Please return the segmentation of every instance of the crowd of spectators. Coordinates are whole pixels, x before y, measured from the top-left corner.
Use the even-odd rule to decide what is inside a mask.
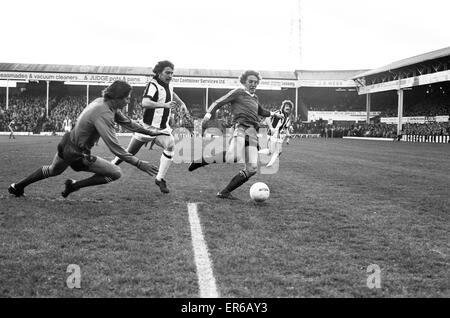
[[[8,110],[5,109],[5,105],[0,105],[0,131],[8,131],[8,125],[13,119],[16,124],[13,128],[17,131],[23,131],[39,133],[41,131],[64,131],[64,120],[69,119],[74,126],[77,118],[86,105],[85,96],[68,96],[57,98],[52,98],[49,102],[50,107],[49,116],[46,118],[46,101],[45,96],[34,96],[22,94],[10,97]],[[380,123],[367,124],[363,123],[345,124],[330,124],[326,121],[321,120],[309,123],[303,123],[300,118],[292,123],[293,134],[307,134],[338,138],[348,136],[395,138],[397,134],[397,126]],[[450,123],[429,122],[424,124],[404,124],[402,133],[406,135],[419,135],[430,136],[450,135]],[[190,114],[183,113],[177,108],[173,109],[173,116],[171,120],[171,127],[185,127],[192,131],[195,119],[201,119],[204,114],[204,105],[193,105]],[[444,103],[426,104],[422,102],[405,110],[405,116],[427,116],[450,115],[450,105]],[[224,105],[215,115],[212,119],[221,127],[226,128],[231,127],[232,118],[230,105]],[[128,115],[135,120],[141,119],[143,111],[139,98],[133,98],[129,106]],[[279,105],[274,103],[261,105],[266,109],[273,111],[279,109]],[[387,109],[385,115],[396,116],[396,110]]]
[[[319,134],[325,129],[326,125],[327,125],[325,121],[321,120],[320,120],[313,122],[308,123],[304,123],[300,120],[296,120],[298,121],[294,121],[292,125],[294,135],[295,134]]]
[[[404,116],[410,117],[423,116],[431,117],[443,115],[450,115],[450,104],[437,100],[435,102],[429,101],[425,102],[421,102],[406,108]]]
[[[414,104],[404,104],[403,117],[431,117],[445,115],[450,115],[450,103],[444,98],[441,97],[432,99],[424,100]],[[336,105],[323,105],[319,106],[315,105],[307,105],[306,108],[310,111],[365,111],[365,107],[348,105],[344,108]],[[380,117],[398,117],[398,106],[393,104],[392,105],[372,106],[372,111],[380,111]]]
[[[333,138],[341,138],[345,136],[371,137],[396,138],[396,125],[389,125],[381,123],[377,124],[364,124],[366,123],[356,124],[358,123],[344,125],[342,124],[328,124],[328,122],[323,120],[318,120],[318,121],[307,123],[303,123],[298,121],[294,122],[293,129],[293,134],[316,134],[322,137]]]
[[[389,138],[393,138],[397,137],[397,125],[389,125],[385,123],[369,124],[365,124],[355,124],[350,127],[346,136],[368,137]]]
[[[42,131],[64,131],[64,120],[69,119],[72,125],[75,125],[77,118],[82,111],[86,105],[86,98],[79,96],[70,96],[61,98],[57,104],[50,112],[49,116],[46,120],[42,128]]]
[[[173,117],[170,123],[172,128],[181,127],[185,127],[191,130],[192,130],[194,126],[194,122],[195,118],[190,114],[186,114],[186,113],[181,111],[179,106],[178,106],[173,109],[172,108]]]
[[[450,104],[441,104],[423,103],[419,103],[411,106],[407,106],[404,110],[403,117],[430,117],[446,115],[450,115]],[[397,108],[389,108],[381,111],[380,117],[397,117],[398,113]]]
[[[309,111],[364,111],[365,107],[364,106],[343,104],[337,104],[339,105],[332,104],[330,104],[326,105],[322,104],[320,105],[305,105],[306,109]]]
[[[46,101],[45,97],[39,96],[33,96],[27,95],[25,96],[14,96],[9,99],[9,106],[7,110],[5,105],[0,105],[0,131],[9,131],[8,126],[11,121],[14,121],[13,129],[17,131],[35,132],[39,132],[46,116]],[[52,99],[50,103],[54,102]]]
[[[402,132],[404,135],[408,135],[431,136],[450,136],[450,122],[430,122],[423,124],[404,124]]]
[[[396,108],[386,108],[380,112],[380,117],[397,117],[398,113],[398,109]]]
[[[293,123],[293,134],[318,134],[322,137],[335,138],[341,138],[345,136],[367,137],[390,138],[397,138],[397,126],[384,123],[374,123],[370,124],[364,123],[357,123],[349,125],[335,124],[329,124],[325,121],[319,120],[319,121],[308,123],[304,123],[297,121]],[[407,135],[434,136],[450,136],[450,122],[428,122],[423,124],[405,124],[403,127],[402,134]]]

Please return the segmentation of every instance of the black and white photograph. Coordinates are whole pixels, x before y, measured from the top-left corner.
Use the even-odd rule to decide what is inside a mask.
[[[128,298],[167,299],[166,312],[214,315],[233,313],[277,313],[281,307],[275,300],[358,298],[450,298],[450,2],[443,0],[386,0],[368,1],[346,0],[139,0],[1,1],[0,84],[0,298]]]

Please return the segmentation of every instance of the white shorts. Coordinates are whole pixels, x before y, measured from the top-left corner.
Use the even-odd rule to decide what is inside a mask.
[[[269,136],[268,143],[268,148],[270,152],[270,153],[274,153],[275,151],[279,151],[281,148],[282,142],[283,144],[283,139],[275,137],[276,136]]]
[[[151,136],[139,133],[134,133],[134,138],[135,138],[140,141],[145,143],[150,142],[155,138],[160,139],[170,137],[174,138],[171,136],[167,136],[163,135],[159,136]],[[169,126],[165,127],[167,128],[161,130],[161,132],[166,132],[170,134],[172,133],[172,128]],[[151,127],[153,127],[142,122],[139,122],[143,127],[147,129]]]

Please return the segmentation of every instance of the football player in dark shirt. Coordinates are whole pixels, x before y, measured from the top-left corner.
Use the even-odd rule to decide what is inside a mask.
[[[234,89],[214,102],[208,109],[203,119],[204,122],[208,121],[216,110],[225,105],[230,104],[233,120],[234,132],[229,145],[228,150],[209,160],[202,158],[201,162],[194,162],[189,165],[189,171],[193,171],[210,163],[237,162],[245,162],[244,169],[234,176],[227,186],[216,194],[218,198],[235,199],[230,193],[249,180],[252,176],[256,174],[258,167],[257,132],[259,128],[259,116],[267,117],[272,116],[283,118],[283,115],[268,111],[261,107],[255,91],[261,79],[259,72],[248,70],[241,75],[239,79],[243,87]]]
[[[77,181],[69,179],[65,181],[65,188],[61,196],[66,197],[71,193],[85,187],[109,183],[121,177],[121,168],[102,158],[91,154],[91,149],[101,137],[111,152],[123,160],[143,171],[153,176],[157,173],[157,167],[139,159],[122,148],[118,142],[114,128],[115,122],[130,130],[153,136],[166,134],[157,129],[146,129],[122,114],[121,109],[130,102],[131,85],[123,81],[116,81],[103,91],[103,97],[95,100],[88,105],[80,115],[74,128],[65,134],[57,147],[57,151],[51,165],[43,166],[27,177],[19,182],[11,184],[7,191],[18,197],[24,195],[24,190],[28,185],[49,177],[57,176],[66,170],[69,166],[76,171],[85,171],[94,173],[91,177]]]

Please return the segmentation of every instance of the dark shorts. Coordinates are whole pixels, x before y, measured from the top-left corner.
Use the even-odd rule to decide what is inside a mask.
[[[91,155],[89,150],[83,150],[73,144],[70,140],[70,132],[66,132],[57,147],[58,152],[58,156],[62,159],[75,171],[89,171],[89,167],[97,160],[96,156]]]
[[[249,147],[250,145],[255,146],[259,148],[258,142],[258,138],[256,129],[252,127],[248,127],[248,126],[237,123],[234,128],[234,132],[233,137],[244,137],[245,139],[245,147]]]

